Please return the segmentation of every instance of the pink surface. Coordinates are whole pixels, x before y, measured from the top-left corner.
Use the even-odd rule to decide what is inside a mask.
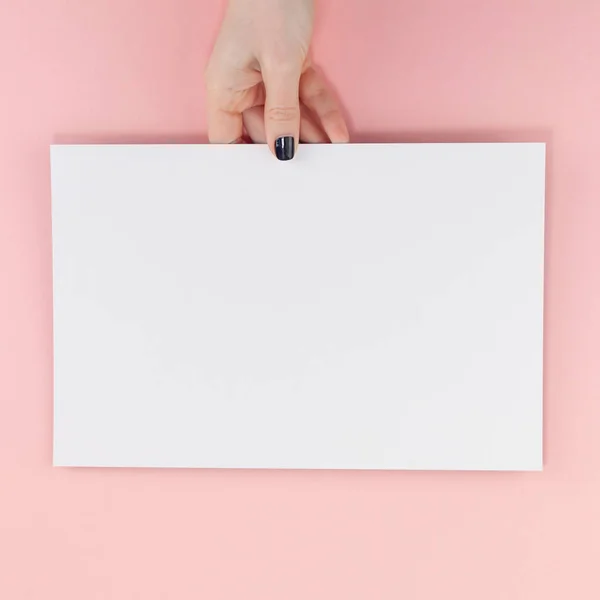
[[[323,0],[314,50],[345,104],[356,140],[545,140],[549,143],[546,374],[546,471],[542,474],[333,473],[53,470],[51,464],[52,369],[51,316],[51,256],[48,146],[53,140],[182,141],[201,139],[205,126],[201,73],[221,9],[214,0],[84,0],[78,2],[1,0],[0,15],[0,599],[282,599],[337,598],[418,599],[459,598],[466,600],[599,598],[600,511],[600,7],[598,0]]]

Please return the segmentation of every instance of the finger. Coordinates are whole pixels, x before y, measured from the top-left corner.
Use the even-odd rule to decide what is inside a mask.
[[[252,144],[253,142],[249,135],[245,134],[243,136],[234,142],[231,143],[233,144]]]
[[[255,143],[262,144],[266,143],[266,136],[264,122],[264,106],[256,106],[246,110],[243,114],[243,124],[249,138]]]
[[[248,89],[235,95],[228,93],[224,94],[219,92],[207,94],[208,116],[208,129],[209,141],[213,143],[235,143],[243,137],[243,113],[245,108],[257,105],[263,105],[265,100],[265,92],[263,84],[260,83]]]
[[[294,157],[299,140],[300,124],[299,85],[301,70],[301,65],[290,67],[263,70],[263,78],[266,94],[264,116],[267,143],[275,156],[280,160],[289,160]]]
[[[319,125],[315,121],[309,111],[301,103],[300,141],[307,143],[325,143],[329,140],[326,135]]]
[[[345,121],[338,104],[333,94],[322,77],[313,67],[309,67],[303,74],[300,81],[299,92],[300,99],[309,109],[313,111],[331,142],[336,143],[345,143],[349,141],[349,134]]]
[[[264,107],[254,107],[244,112],[243,117],[244,128],[254,143],[266,143],[266,134],[264,120]],[[307,143],[325,143],[329,140],[326,135],[318,125],[314,121],[302,105],[301,108],[301,113],[300,132],[299,137],[300,141]]]
[[[243,123],[242,114],[236,111],[226,110],[222,107],[222,103],[218,102],[218,98],[210,97],[207,100],[208,137],[210,142],[225,144],[233,143],[241,139],[243,134]]]

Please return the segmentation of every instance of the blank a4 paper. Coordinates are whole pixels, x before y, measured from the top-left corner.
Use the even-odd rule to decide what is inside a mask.
[[[542,469],[543,300],[545,146],[541,144],[303,145],[294,161],[278,163],[263,146],[56,146],[51,149],[54,265],[54,351],[55,381],[54,464],[58,466],[313,469],[534,470]]]

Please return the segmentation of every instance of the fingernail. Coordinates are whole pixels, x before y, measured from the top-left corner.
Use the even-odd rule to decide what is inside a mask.
[[[275,143],[275,153],[278,160],[284,161],[293,159],[295,152],[295,145],[293,136],[282,136],[277,139]]]

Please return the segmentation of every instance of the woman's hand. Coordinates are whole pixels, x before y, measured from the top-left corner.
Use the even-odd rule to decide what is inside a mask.
[[[246,136],[255,142],[266,142],[279,160],[293,159],[299,140],[315,143],[332,141],[336,143],[348,141],[348,131],[334,96],[321,76],[311,65],[309,53],[313,22],[313,0],[229,0],[227,11],[206,71],[209,140],[214,143],[240,143]]]

